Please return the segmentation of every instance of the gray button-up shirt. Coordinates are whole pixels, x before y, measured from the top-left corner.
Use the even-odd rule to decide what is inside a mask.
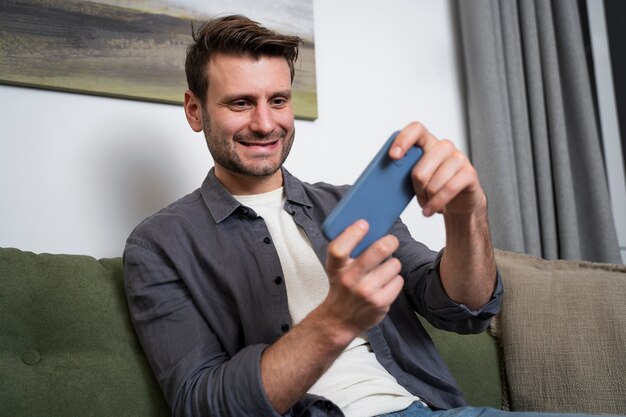
[[[281,265],[266,224],[253,210],[238,203],[216,178],[212,169],[200,188],[140,223],[128,239],[124,254],[126,292],[132,321],[150,364],[175,416],[277,416],[263,389],[260,371],[260,359],[263,351],[290,329],[291,323]],[[411,238],[405,225],[398,221],[390,231],[400,240],[400,247],[394,255],[401,261],[405,286],[383,321],[366,332],[378,361],[408,390],[435,408],[452,408],[466,404],[463,396],[428,335],[415,316],[416,311],[437,327],[461,333],[482,332],[500,308],[502,285],[500,278],[491,301],[479,310],[473,311],[450,300],[444,292],[438,274],[439,255]],[[320,232],[322,222],[348,188],[323,183],[309,184],[301,182],[283,169],[286,198],[285,209],[308,236],[320,261],[325,264],[327,240]],[[341,416],[341,411],[328,400],[306,394],[290,412],[295,416],[306,410],[313,416]]]

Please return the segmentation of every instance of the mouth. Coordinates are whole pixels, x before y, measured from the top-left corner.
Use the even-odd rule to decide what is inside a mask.
[[[279,140],[276,140],[272,141],[265,141],[261,142],[251,141],[239,141],[240,144],[247,147],[259,147],[264,148],[273,146],[277,144]]]

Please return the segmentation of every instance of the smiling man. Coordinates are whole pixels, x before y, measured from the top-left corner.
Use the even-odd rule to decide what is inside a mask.
[[[185,93],[185,108],[188,121],[193,130],[197,132],[204,131],[207,143],[215,164],[215,176],[234,194],[252,194],[275,190],[282,186],[282,174],[279,169],[287,157],[294,139],[294,117],[291,101],[291,79],[290,70],[284,58],[272,56],[255,58],[243,55],[233,55],[218,52],[208,59],[208,79],[209,87],[204,102],[190,90]]]
[[[412,182],[424,215],[444,213],[448,246],[438,254],[413,239],[399,220],[386,235],[353,260],[348,256],[367,231],[368,224],[359,220],[330,243],[320,233],[321,224],[348,188],[323,183],[311,184],[301,182],[282,167],[295,136],[291,90],[300,39],[273,32],[242,16],[228,16],[208,22],[196,34],[187,52],[186,69],[189,90],[185,92],[184,109],[190,128],[204,133],[214,164],[200,188],[140,223],[128,239],[124,255],[127,297],[132,320],[147,357],[175,416],[371,416],[397,412],[412,415],[452,412],[474,415],[499,411],[465,408],[463,396],[416,316],[415,311],[440,328],[463,333],[483,332],[500,306],[502,286],[496,270],[487,221],[486,199],[473,166],[449,141],[439,141],[419,123],[411,123],[397,136],[389,156],[400,159],[411,146],[420,145],[425,153],[412,172]]]

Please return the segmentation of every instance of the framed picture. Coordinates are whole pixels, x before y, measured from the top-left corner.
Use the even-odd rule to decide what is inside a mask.
[[[245,15],[276,31],[298,35],[303,39],[293,87],[294,109],[297,117],[303,119],[316,119],[317,110],[312,0],[120,0],[0,0],[0,83],[181,105],[187,84],[184,72],[185,51],[191,40],[192,26],[197,29],[203,22],[214,16],[235,13]]]

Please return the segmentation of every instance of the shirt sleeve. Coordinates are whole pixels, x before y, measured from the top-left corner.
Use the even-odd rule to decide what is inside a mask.
[[[492,317],[500,311],[503,291],[503,286],[499,271],[497,270],[496,285],[489,301],[479,309],[473,310],[450,299],[443,288],[439,273],[439,267],[444,248],[438,253],[432,251],[412,238],[404,224],[397,222],[391,232],[400,239],[400,248],[395,255],[399,258],[403,266],[401,273],[405,280],[404,289],[414,306],[415,310],[437,328],[463,334],[473,334],[483,332],[488,327]]]
[[[127,300],[132,321],[147,358],[164,393],[174,416],[278,416],[265,394],[262,384],[260,368],[260,358],[267,345],[260,344],[250,345],[230,356],[225,352],[218,339],[198,310],[186,286],[166,257],[146,244],[129,240],[124,253],[125,285]]]
[[[439,267],[443,250],[438,255],[435,261],[427,268],[426,273],[425,285],[420,290],[423,294],[423,303],[424,307],[423,314],[433,325],[439,328],[463,334],[473,334],[485,331],[491,320],[500,310],[503,286],[499,271],[497,270],[496,285],[489,301],[477,310],[473,310],[464,305],[451,300],[446,293],[443,287],[439,273]]]

